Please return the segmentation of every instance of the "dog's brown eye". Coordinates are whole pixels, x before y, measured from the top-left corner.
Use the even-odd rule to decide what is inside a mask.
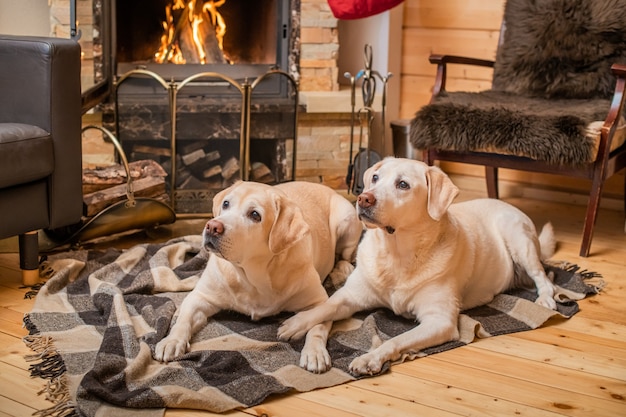
[[[251,210],[248,215],[250,219],[251,219],[255,222],[259,222],[262,220],[261,216],[259,212],[255,210]]]
[[[224,200],[226,201],[223,201],[222,205],[222,209],[226,209],[228,208],[230,204],[228,200]]]
[[[410,188],[409,184],[405,181],[399,181],[397,184],[397,188],[404,190],[406,190],[410,189]]]
[[[378,181],[379,177],[377,174],[374,174],[372,177],[372,183],[376,183]]]

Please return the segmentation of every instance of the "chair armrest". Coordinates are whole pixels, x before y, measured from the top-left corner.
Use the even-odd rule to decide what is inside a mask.
[[[603,154],[609,153],[611,148],[613,137],[620,121],[624,119],[623,114],[624,105],[626,100],[626,65],[622,64],[613,64],[611,68],[612,73],[616,76],[616,84],[609,111],[601,129],[601,138],[598,147],[598,155],[597,160],[601,159]]]
[[[437,65],[437,72],[432,96],[434,97],[444,90],[445,92],[445,87],[447,75],[447,64],[456,64],[469,65],[494,68],[495,61],[452,55],[443,55],[433,54],[429,56],[429,62]]]
[[[626,64],[620,64],[616,63],[611,66],[611,69],[612,73],[619,77],[626,77]]]
[[[493,67],[496,61],[490,60],[479,59],[475,58],[451,55],[443,55],[433,54],[429,56],[429,62],[435,64],[460,64],[480,66],[489,67]]]

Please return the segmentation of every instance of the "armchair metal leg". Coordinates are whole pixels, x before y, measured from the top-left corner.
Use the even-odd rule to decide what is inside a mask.
[[[38,231],[34,231],[19,235],[19,247],[20,267],[22,271],[22,282],[24,286],[33,286],[39,282],[39,258],[38,235]]]

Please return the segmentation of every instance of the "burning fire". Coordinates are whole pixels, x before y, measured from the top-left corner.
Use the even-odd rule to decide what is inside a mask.
[[[226,32],[226,24],[218,10],[227,0],[190,0],[186,3],[182,0],[172,0],[171,4],[167,5],[165,11],[166,16],[163,26],[164,31],[161,37],[159,50],[155,54],[155,61],[159,63],[166,63],[185,64],[189,59],[195,63],[205,64],[209,62],[227,62],[223,49],[223,39]]]

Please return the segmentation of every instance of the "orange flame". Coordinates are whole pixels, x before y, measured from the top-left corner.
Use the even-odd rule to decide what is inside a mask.
[[[218,2],[210,1],[206,2],[203,6],[203,11],[208,14],[211,18],[212,24],[216,30],[216,35],[218,42],[219,47],[223,52],[223,39],[226,32],[226,25],[224,20],[220,13],[216,10],[225,3],[226,0],[219,0]]]
[[[191,39],[196,53],[201,64],[206,64],[207,53],[204,43],[206,35],[204,28],[207,26],[201,24],[207,20],[214,29],[217,42],[219,49],[223,52],[223,39],[226,32],[226,25],[224,19],[217,9],[224,4],[227,0],[212,0],[204,1],[201,7],[197,7],[197,0],[191,0],[186,4],[181,0],[172,0],[172,4],[166,6],[165,12],[166,16],[163,26],[164,31],[160,39],[160,46],[154,57],[156,62],[161,63],[168,62],[178,64],[185,64],[186,62],[179,40],[181,29],[182,21],[175,21],[173,13],[174,10],[183,10],[183,14],[179,19],[185,19],[185,14],[191,30]]]

